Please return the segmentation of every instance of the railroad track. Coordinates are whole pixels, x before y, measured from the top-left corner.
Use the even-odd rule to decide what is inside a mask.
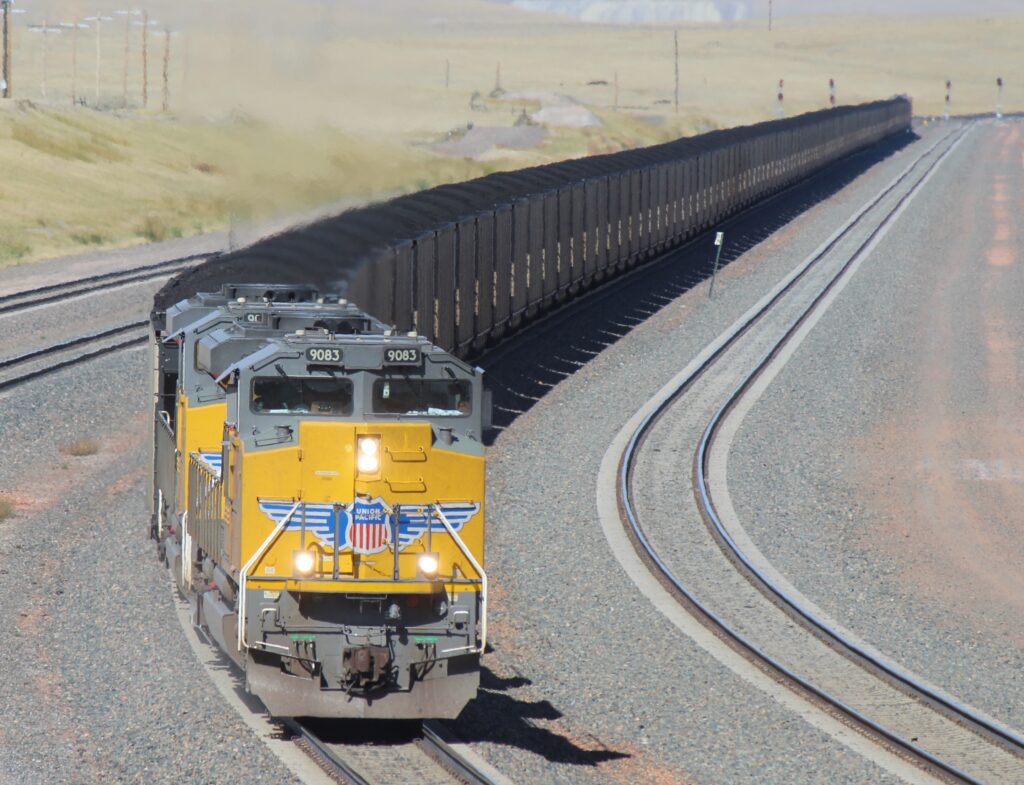
[[[126,270],[105,273],[0,296],[0,315],[19,311],[121,286],[166,277],[206,260],[216,254],[195,254]]]
[[[336,780],[347,785],[399,785],[406,782],[418,785],[498,785],[491,774],[482,770],[454,747],[446,729],[438,723],[424,722],[411,734],[404,731],[370,740],[340,741],[325,738],[328,734],[293,719],[287,719],[282,722],[299,746]]]
[[[901,757],[946,780],[963,783],[1024,783],[1024,736],[965,705],[894,664],[820,614],[778,580],[769,566],[743,549],[744,538],[724,524],[715,503],[713,475],[724,475],[724,455],[715,455],[714,440],[748,392],[802,331],[808,331],[829,301],[945,159],[970,130],[970,126],[944,136],[844,226],[826,244],[706,350],[649,405],[616,457],[619,512],[640,556],[670,592],[713,631],[762,668],[781,676],[789,685]],[[696,504],[716,542],[707,547],[720,549],[716,580],[699,576],[696,566],[685,581],[676,565],[688,560],[673,553],[662,535],[655,535],[658,503],[646,497],[639,479],[659,477],[656,459],[640,463],[648,439],[663,447],[681,433],[699,433],[694,449],[692,486]],[[766,597],[786,614],[773,631],[757,603]],[[705,427],[693,429],[700,414],[679,414],[685,408],[713,412]],[[799,621],[801,638],[782,629],[791,618]],[[714,593],[716,584],[739,596],[727,597]],[[703,584],[703,593],[694,589],[694,581]]]
[[[83,334],[20,354],[0,359],[0,391],[69,367],[124,349],[143,344],[148,340],[148,320],[137,320],[95,332]]]

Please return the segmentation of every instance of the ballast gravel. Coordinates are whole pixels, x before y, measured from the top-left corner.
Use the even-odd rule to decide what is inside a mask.
[[[107,357],[0,394],[0,428],[5,450],[0,468],[0,494],[16,501],[16,514],[0,524],[0,649],[5,655],[4,679],[0,679],[0,782],[15,784],[157,783],[296,782],[223,702],[189,647],[177,620],[167,569],[157,562],[147,526],[148,422],[147,351],[135,350]],[[60,451],[80,439],[95,439],[97,453],[76,457]]]
[[[1019,306],[1021,241],[1016,237],[1016,266],[989,263],[989,249],[1001,247],[999,208],[1011,194],[1018,211],[1024,182],[1020,167],[1019,124],[978,126],[878,248],[748,415],[731,449],[728,471],[730,492],[740,520],[766,558],[814,603],[896,663],[1020,732],[1024,731],[1024,644],[1021,637],[1021,565],[1024,555],[1019,522],[1024,459],[1020,451],[1020,396],[1016,376],[1001,373],[1000,354],[1008,355],[1010,369],[1019,364],[1024,343],[1024,318]],[[956,478],[932,515],[920,502],[932,494],[935,476]],[[949,520],[955,544],[936,540],[928,518]],[[937,399],[962,427],[956,433],[926,405]],[[943,448],[915,452],[918,437],[933,438]],[[948,334],[934,334],[943,321],[952,326]],[[1016,400],[1007,412],[1000,400]],[[928,347],[945,346],[932,357]]]

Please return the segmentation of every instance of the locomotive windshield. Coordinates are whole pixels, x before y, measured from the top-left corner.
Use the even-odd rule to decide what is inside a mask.
[[[279,377],[257,377],[252,381],[251,409],[254,413],[267,414],[302,414],[328,416],[349,415],[353,409],[353,385],[351,379],[333,377],[313,378]]]
[[[461,417],[471,414],[471,386],[468,380],[429,380],[400,377],[388,377],[375,380],[373,385],[372,410],[375,414],[440,417]]]

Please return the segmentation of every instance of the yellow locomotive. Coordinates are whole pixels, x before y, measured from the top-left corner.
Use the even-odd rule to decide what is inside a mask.
[[[248,687],[275,716],[399,718],[454,717],[477,692],[480,657],[486,645],[487,578],[484,569],[484,431],[488,407],[480,371],[412,333],[396,333],[353,306],[302,287],[245,285],[194,296],[154,316],[156,410],[153,532],[162,553],[193,606],[193,618],[245,672]]]

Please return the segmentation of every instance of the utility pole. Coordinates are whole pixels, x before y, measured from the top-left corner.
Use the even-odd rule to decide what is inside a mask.
[[[773,0],[768,0],[768,29],[770,33],[772,31],[773,13]]]
[[[3,89],[2,94],[3,98],[11,98],[11,67],[10,44],[10,26],[9,19],[12,0],[0,0],[0,9],[2,9],[2,44],[3,48],[2,57],[2,69]]]
[[[674,105],[675,113],[678,114],[679,110],[679,58],[678,35],[678,30],[674,30],[674,70],[675,80]]]
[[[72,72],[71,95],[71,101],[73,108],[77,102],[77,63],[78,41],[78,31],[79,27],[77,23],[72,23]]]
[[[169,70],[171,34],[170,29],[165,28],[164,32],[165,42],[162,78],[163,76],[163,96],[162,109],[164,113],[169,113]]]
[[[131,20],[131,16],[135,15],[139,12],[128,10],[116,10],[116,15],[125,17],[125,23],[123,53],[122,105],[123,109],[127,109],[128,103],[128,82],[129,60]]]
[[[72,75],[70,95],[71,103],[73,107],[77,104],[77,64],[78,42],[78,29],[82,27],[89,27],[75,22],[70,23],[60,23],[60,27],[66,29],[70,29],[72,36]]]
[[[147,49],[148,27],[149,23],[148,12],[144,10],[142,16],[143,16],[142,27],[142,69],[143,73],[142,92],[142,102],[144,110],[148,105],[148,70]]]
[[[48,35],[50,32],[58,34],[62,33],[62,28],[58,26],[54,27],[49,26],[45,20],[41,25],[29,25],[30,32],[40,33],[43,35],[42,54],[42,73],[40,89],[41,97],[46,100],[47,94],[47,83],[49,58]]]
[[[95,103],[98,108],[100,100],[101,78],[101,32],[102,22],[107,21],[112,21],[113,17],[97,14],[96,16],[86,17],[85,21],[94,21],[96,34],[95,39]]]

